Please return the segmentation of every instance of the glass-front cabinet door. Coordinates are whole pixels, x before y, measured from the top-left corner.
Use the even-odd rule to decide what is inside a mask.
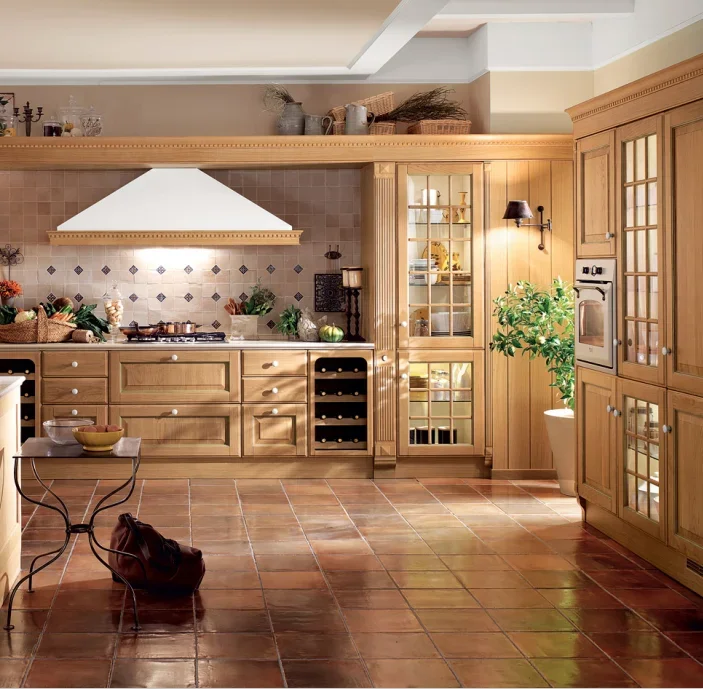
[[[662,121],[660,117],[654,117],[617,129],[618,171],[618,226],[620,230],[620,286],[618,338],[619,374],[646,382],[664,384],[665,370],[662,349],[664,343],[662,318],[664,311],[662,265],[662,212],[659,201],[661,197]]]
[[[618,460],[620,496],[620,514],[623,519],[658,538],[665,539],[666,504],[666,484],[667,472],[665,435],[666,391],[662,388],[619,378],[617,404],[613,413],[618,421]]]
[[[399,312],[399,342],[401,347],[423,348],[452,347],[483,347],[483,295],[480,287],[483,282],[483,247],[482,164],[399,166]]]
[[[400,352],[399,360],[400,384],[399,422],[400,454],[405,456],[418,455],[482,455],[484,451],[484,353],[480,351],[425,351]]]

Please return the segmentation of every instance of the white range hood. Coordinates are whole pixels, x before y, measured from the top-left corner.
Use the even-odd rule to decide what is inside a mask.
[[[60,225],[57,230],[48,232],[50,242],[55,245],[109,244],[113,245],[174,246],[257,244],[298,244],[301,232],[197,168],[162,168],[152,169]]]

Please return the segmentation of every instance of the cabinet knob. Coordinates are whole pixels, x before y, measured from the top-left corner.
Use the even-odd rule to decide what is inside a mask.
[[[275,415],[276,415],[280,412],[279,411],[277,408],[273,408],[272,410],[272,414]]]
[[[71,391],[71,392],[73,395],[77,395],[79,391],[75,388],[74,387]]]
[[[273,395],[274,394],[278,394],[279,391],[277,387],[273,387],[271,391]]]
[[[275,359],[272,363],[273,368],[274,367],[278,367],[279,366],[279,362],[276,360]]]
[[[607,232],[605,234],[605,239],[608,240],[613,239],[615,235],[613,234],[615,233]]]
[[[173,361],[177,361],[178,359],[178,355],[176,354],[172,354],[170,358],[172,362]]]
[[[662,433],[667,434],[671,433],[673,429],[672,428],[672,427],[667,425],[663,425],[662,428]]]
[[[662,352],[662,356],[666,356],[671,354],[672,352],[672,350],[671,349],[666,347],[662,347],[661,354]]]
[[[76,409],[72,409],[71,411],[71,415],[76,416],[78,415],[78,410]]]
[[[178,415],[178,410],[176,409],[172,409],[171,411],[171,415],[175,416]]]
[[[71,364],[72,367],[77,368],[78,366],[78,362],[76,361],[72,361]]]
[[[610,413],[614,411],[614,407],[611,405],[607,405],[606,408],[607,413]]]
[[[616,347],[621,345],[622,343],[621,339],[615,338],[613,340],[613,346],[615,346]]]
[[[622,412],[620,410],[614,409],[612,412],[613,416],[616,418],[620,416],[621,416]]]
[[[408,326],[408,322],[404,320],[400,322],[400,326],[403,328],[406,328]]]
[[[383,362],[387,362],[388,360],[388,356],[386,355],[382,355],[381,359]]]
[[[401,373],[401,379],[406,380],[408,378],[408,374],[407,373],[403,373],[402,375]]]

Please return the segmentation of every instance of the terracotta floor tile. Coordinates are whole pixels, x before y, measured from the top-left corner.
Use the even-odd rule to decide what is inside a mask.
[[[208,574],[216,571],[254,571],[256,567],[254,559],[250,554],[245,555],[233,555],[229,556],[223,555],[209,556],[206,564]]]
[[[144,590],[136,590],[136,597],[137,603],[139,611],[146,610],[192,610],[194,594],[182,595],[161,595]],[[130,607],[129,601],[125,607]]]
[[[574,565],[569,562],[564,558],[558,555],[541,555],[537,554],[517,555],[512,555],[506,554],[503,557],[511,566],[518,570],[550,570],[554,571],[563,570],[570,570],[574,569]]]
[[[517,658],[523,656],[505,634],[498,632],[488,633],[434,633],[430,636],[444,657],[449,658]]]
[[[19,687],[24,676],[28,661],[24,659],[3,659],[0,663],[0,687],[8,688],[11,687]]]
[[[453,570],[454,574],[465,587],[470,588],[508,588],[512,589],[525,588],[531,588],[530,584],[522,577],[520,573],[510,570],[489,572],[471,571],[461,571]]]
[[[403,589],[402,592],[411,607],[418,609],[427,608],[431,609],[448,608],[456,609],[461,608],[478,608],[479,605],[475,598],[467,591],[460,589]]]
[[[404,571],[391,571],[389,573],[397,585],[401,588],[416,588],[439,589],[461,588],[462,585],[452,573],[448,571],[434,571],[426,572]]]
[[[206,516],[241,516],[241,510],[238,504],[216,504],[200,503],[191,506],[191,513],[193,517]]]
[[[117,639],[116,634],[102,633],[45,633],[42,638],[37,651],[37,657],[46,658],[77,658],[108,659],[112,658],[115,644]]]
[[[597,570],[589,573],[591,578],[606,589],[655,588],[666,588],[666,585],[647,572],[642,570]]]
[[[703,633],[699,632],[669,632],[667,635],[671,640],[682,648],[688,653],[700,661],[703,657]]]
[[[392,589],[378,589],[344,590],[335,590],[335,596],[339,605],[343,608],[380,609],[405,609],[409,607],[408,603],[399,591]]]
[[[44,628],[48,615],[48,610],[17,610],[13,609],[12,616],[12,623],[14,626],[13,634],[26,633],[38,633]],[[6,613],[2,612],[0,616],[2,623],[1,627],[5,625],[6,621]],[[0,634],[5,634],[3,630]]]
[[[574,626],[560,611],[551,609],[492,609],[489,614],[503,631],[533,631],[537,632],[548,631],[574,631]]]
[[[33,661],[24,687],[107,687],[111,662],[106,660],[46,659],[37,659]],[[130,684],[126,686],[134,687],[138,684]]]
[[[377,571],[368,571],[364,572],[331,572],[327,573],[327,578],[333,590],[340,589],[395,589],[396,585],[387,572]]]
[[[194,615],[192,610],[183,609],[167,610],[150,610],[139,610],[140,633],[192,633],[194,629]],[[124,610],[120,632],[125,633],[132,633],[134,621],[133,612],[131,608]],[[195,615],[201,615],[203,611],[198,611]]]
[[[652,627],[641,617],[629,609],[565,609],[560,612],[579,629],[588,633],[605,631],[616,632],[652,631]]]
[[[293,541],[289,542],[283,541],[259,541],[251,544],[256,557],[263,555],[310,555],[312,551],[306,541]]]
[[[685,658],[678,658],[674,659],[621,659],[618,664],[643,687],[703,687],[703,666],[691,659]]]
[[[325,571],[364,571],[383,570],[383,566],[376,556],[371,554],[318,554],[318,560],[321,568]]]
[[[140,632],[138,633],[129,633],[120,635],[117,651],[117,657],[124,658],[162,659],[169,658],[195,658],[195,639],[192,633],[174,634],[156,634]]]
[[[444,570],[448,568],[437,555],[419,555],[397,554],[385,554],[379,556],[379,560],[382,562],[384,567],[389,570],[406,571],[421,571]]]
[[[270,611],[271,621],[275,632],[280,633],[292,631],[313,633],[317,632],[324,633],[343,633],[347,631],[340,613],[335,609],[319,610],[313,609],[285,610],[275,609]]]
[[[307,658],[326,659],[355,659],[359,657],[352,640],[348,633],[314,633],[284,632],[275,634],[278,651],[282,659],[303,659]]]
[[[633,608],[652,609],[694,608],[695,604],[677,592],[669,589],[626,589],[618,590],[617,597],[626,605]]]
[[[450,539],[426,539],[427,545],[437,554],[441,556],[450,555],[481,555],[494,555],[494,551],[482,541],[476,538],[459,541]],[[446,558],[442,556],[442,560],[446,562]]]
[[[350,631],[353,633],[360,632],[419,632],[423,629],[411,610],[377,610],[345,609],[343,613]]]
[[[630,569],[637,570],[641,569],[639,565],[625,557],[613,551],[611,554],[603,553],[581,554],[565,555],[565,557],[576,566],[584,571],[596,571],[609,569],[622,570]]]
[[[372,680],[375,685],[381,687],[458,687],[459,685],[454,675],[445,661],[432,659],[400,660],[387,660],[379,660],[367,661],[367,666]]]
[[[613,658],[668,658],[685,656],[684,652],[663,635],[653,631],[651,632],[638,632],[616,633],[607,632],[601,633],[590,633],[588,637],[608,655]]]
[[[277,657],[274,643],[273,634],[240,634],[220,633],[214,634],[202,633],[197,635],[198,651],[198,657],[203,659],[218,658],[275,660]]]
[[[119,589],[107,590],[59,591],[53,603],[53,610],[110,610],[121,609],[124,597],[124,588]]]
[[[287,554],[277,554],[273,555],[256,555],[256,565],[261,572],[272,571],[311,571],[318,572],[319,568],[314,557],[310,554],[293,555]]]
[[[326,589],[267,589],[264,593],[266,604],[270,609],[312,610],[335,609],[334,599],[330,591]]]
[[[271,631],[268,613],[264,610],[224,610],[210,609],[205,611],[197,618],[197,629],[201,632],[263,632],[267,633]]]
[[[521,574],[533,587],[541,589],[554,588],[590,588],[596,586],[593,580],[581,572],[577,571],[522,570]]]
[[[224,590],[201,590],[195,593],[195,603],[197,609],[263,609],[264,605],[262,592],[260,589],[256,590],[244,589],[226,589]]]
[[[264,688],[283,687],[283,678],[278,662],[271,661],[204,660],[206,661],[198,661],[198,682],[200,687],[260,687]]]
[[[368,555],[373,552],[370,546],[360,538],[355,539],[321,540],[310,541],[310,545],[315,553],[319,556],[324,554],[351,555]]]
[[[501,631],[485,610],[471,609],[458,610],[454,609],[422,609],[414,611],[424,627],[430,632],[494,632]]]
[[[528,658],[599,658],[603,656],[602,652],[585,636],[578,632],[509,632],[508,636]]]
[[[703,610],[695,609],[645,609],[640,611],[641,616],[643,617],[655,627],[663,631],[703,631]]]
[[[319,572],[260,572],[261,582],[265,589],[326,589],[327,585],[321,573]]]
[[[26,590],[21,589],[16,593],[13,604],[13,610],[38,610],[49,609],[56,594],[56,589],[52,588],[46,589],[36,589],[31,593]],[[0,607],[3,613],[7,610],[8,600],[9,596]]]
[[[567,659],[533,659],[533,664],[553,687],[634,687],[638,686],[627,674],[611,661],[606,659],[582,659],[571,658]]]
[[[368,539],[371,548],[379,557],[386,554],[425,555],[432,555],[433,551],[420,537],[413,537],[408,539]]]
[[[355,633],[353,637],[357,647],[363,658],[367,660],[374,659],[409,658],[440,658],[439,653],[427,634],[423,632],[417,633]]]
[[[288,687],[327,687],[331,688],[338,687],[367,687],[371,686],[364,668],[360,661],[355,660],[299,661],[283,660],[283,667]]]
[[[39,632],[21,633],[1,631],[0,634],[0,658],[27,658],[31,656],[39,638]],[[3,615],[3,625],[6,623]]]
[[[529,589],[473,589],[470,591],[483,607],[488,608],[550,608],[554,606],[543,596],[535,590]]]
[[[487,572],[512,570],[509,564],[498,555],[493,555],[480,554],[476,555],[442,555],[440,559],[453,571],[474,571]]]
[[[482,687],[511,688],[523,687],[528,688],[549,686],[533,667],[525,659],[480,659],[478,660],[453,660],[449,663],[464,687]]]
[[[133,659],[117,659],[115,662],[110,687],[136,687],[180,687],[188,689],[196,686],[195,677],[195,660],[155,660]]]
[[[539,592],[557,608],[565,608],[614,609],[624,607],[622,603],[605,591],[599,588],[588,588],[584,589],[539,589]]]

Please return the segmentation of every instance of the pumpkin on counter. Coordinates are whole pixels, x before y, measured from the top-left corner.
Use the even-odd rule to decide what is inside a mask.
[[[344,331],[333,323],[334,324],[322,326],[319,330],[319,336],[322,341],[333,343],[338,343],[343,339]]]

